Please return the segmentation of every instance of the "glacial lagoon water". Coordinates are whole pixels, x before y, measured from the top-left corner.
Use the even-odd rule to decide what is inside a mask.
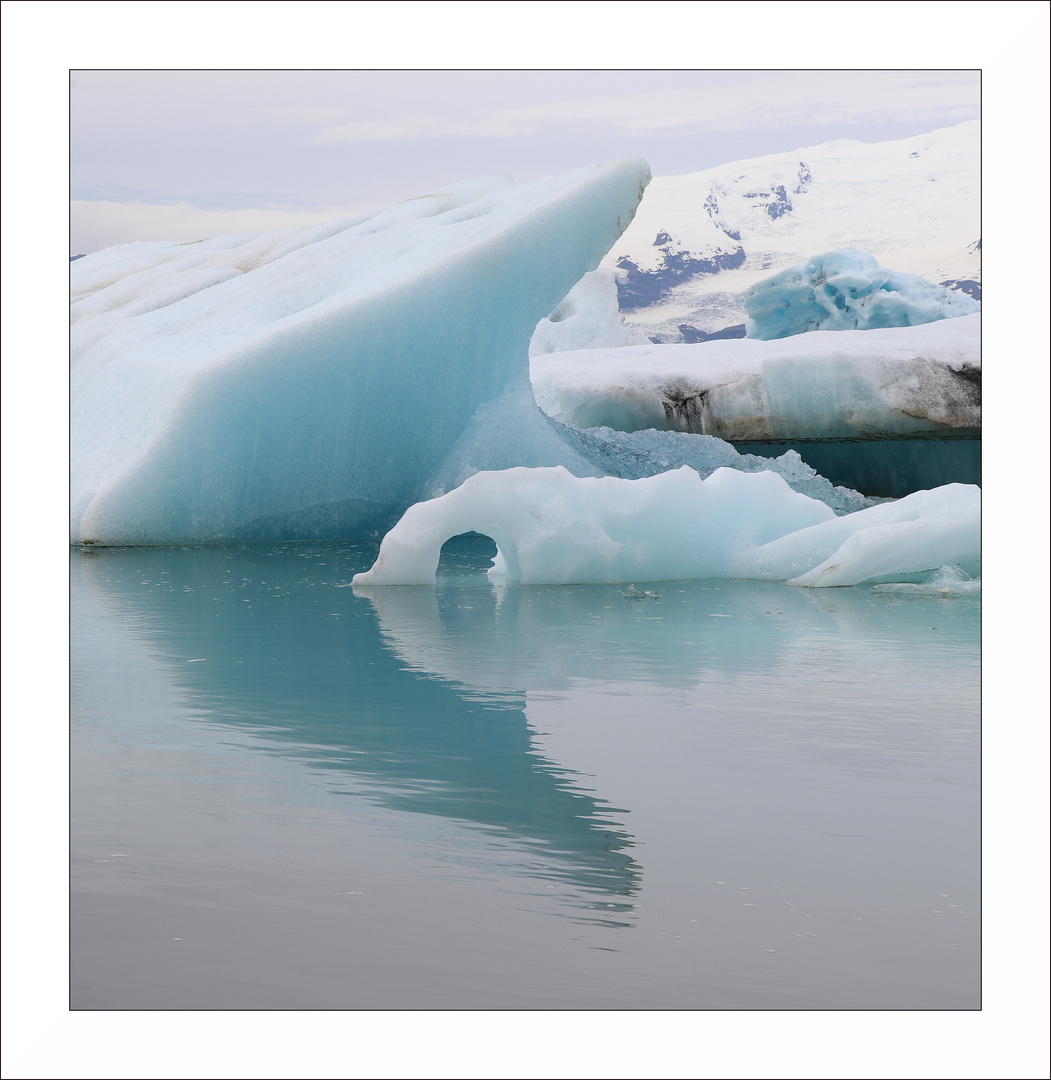
[[[491,542],[468,536],[449,543],[436,587],[352,589],[351,576],[371,564],[377,547],[336,544],[73,550],[72,554],[71,1003],[74,1009],[352,1008],[971,1009],[979,1007],[979,604],[973,597],[918,596],[860,587],[811,591],[765,582],[706,581],[647,584],[631,599],[624,586],[503,587],[486,578]]]

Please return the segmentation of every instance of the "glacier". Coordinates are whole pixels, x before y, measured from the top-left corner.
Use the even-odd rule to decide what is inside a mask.
[[[718,577],[777,580],[808,587],[833,587],[928,574],[951,562],[970,573],[980,567],[980,490],[972,485],[948,485],[839,516],[823,503],[792,490],[783,478],[769,471],[747,473],[720,467],[706,479],[687,466],[640,480],[575,477],[562,467],[479,473],[442,497],[413,505],[383,540],[374,567],[353,577],[354,587],[433,584],[443,544],[454,536],[473,531],[491,537],[498,549],[490,574],[524,584],[630,583]]]
[[[492,178],[455,185],[383,209],[330,223],[254,236],[228,236],[191,243],[139,242],[96,252],[71,264],[71,539],[78,543],[143,544],[344,537],[382,533],[409,504],[479,468],[564,464],[589,474],[603,471],[566,444],[532,404],[526,368],[527,344],[538,323],[603,256],[630,221],[650,176],[645,161],[632,159],[590,167],[530,185]]]
[[[742,334],[746,317],[741,296],[758,281],[815,253],[850,245],[868,251],[884,264],[981,299],[981,131],[979,121],[971,121],[900,140],[872,143],[841,139],[784,153],[735,161],[693,174],[654,177],[632,223],[600,265],[620,273],[620,305],[629,327],[641,330],[653,342],[678,343],[704,340],[708,334]]]
[[[853,248],[842,248],[813,257],[760,281],[744,292],[742,300],[747,316],[745,328],[747,338],[766,340],[783,338],[807,332],[914,326],[980,312],[980,305],[972,297],[931,282],[918,275],[896,272],[880,266],[872,255]]]

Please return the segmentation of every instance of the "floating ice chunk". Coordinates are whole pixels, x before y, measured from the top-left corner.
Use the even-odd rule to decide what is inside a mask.
[[[73,541],[116,544],[347,537],[383,530],[413,501],[423,497],[480,410],[526,379],[527,344],[534,329],[584,273],[594,268],[630,220],[650,175],[644,161],[634,160],[585,168],[561,178],[520,186],[499,179],[460,184],[355,218],[260,236],[229,236],[192,243],[139,243],[98,252],[72,263],[71,532]],[[501,440],[489,441],[488,467],[573,461],[566,447],[527,446],[530,454],[500,458]],[[550,425],[528,427],[550,443]]]
[[[575,351],[532,357],[529,367],[536,401],[552,418],[584,428],[605,426],[628,432],[651,428],[705,434],[736,442],[922,434],[981,426],[981,314],[911,328],[817,333],[775,341],[733,340]]]
[[[886,583],[874,585],[872,590],[880,592],[891,592],[898,595],[909,596],[979,596],[981,592],[981,579],[972,577],[957,564],[947,563],[932,574],[926,575],[926,580],[919,582],[910,582]]]
[[[788,532],[835,518],[833,511],[822,503],[792,491],[782,478],[768,471],[746,474],[722,467],[704,481],[687,467],[635,481],[612,478],[576,478],[563,468],[511,470],[476,474],[454,491],[432,501],[414,505],[384,539],[375,566],[354,578],[354,584],[421,584],[433,582],[442,546],[449,537],[472,530],[490,536],[498,546],[498,569],[510,579],[526,583],[639,582],[726,575],[739,550],[755,548]]]
[[[820,525],[789,534],[741,556],[737,576],[779,579],[806,586],[840,586],[933,570],[951,561],[977,570],[980,564],[980,489],[974,485],[950,484],[933,490],[916,492],[896,501],[878,504]]]
[[[355,585],[408,585],[433,583],[443,543],[453,536],[472,531],[492,537],[499,551],[491,572],[525,584],[619,583],[714,577],[766,578],[813,586],[851,585],[869,579],[933,569],[949,561],[976,566],[980,556],[979,488],[955,484],[837,518],[827,505],[793,491],[781,477],[768,471],[748,474],[721,467],[704,481],[687,466],[674,471],[634,481],[611,478],[576,478],[562,467],[479,473],[441,498],[414,505],[384,538],[374,567],[352,579]]]
[[[746,337],[766,340],[777,339],[816,330],[862,330],[917,325],[979,312],[980,304],[967,295],[933,283],[917,275],[896,272],[879,266],[874,257],[852,248],[841,248],[788,268],[750,287],[742,297],[747,316]]]
[[[654,591],[641,590],[632,583],[622,595],[626,599],[632,601],[647,599],[657,599],[661,598],[661,594]]]

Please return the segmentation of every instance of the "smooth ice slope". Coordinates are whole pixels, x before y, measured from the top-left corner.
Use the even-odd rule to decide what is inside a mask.
[[[717,577],[773,579],[809,586],[836,586],[926,572],[950,562],[976,569],[980,556],[980,491],[971,485],[951,485],[838,517],[824,504],[791,490],[782,478],[770,472],[747,474],[723,467],[704,480],[688,467],[645,479],[577,478],[561,467],[479,473],[448,495],[411,507],[384,539],[375,566],[352,579],[355,586],[433,584],[442,546],[450,537],[474,530],[493,538],[499,550],[490,573],[526,584],[638,582]]]
[[[810,333],[779,340],[734,340],[565,352],[532,357],[531,374],[536,401],[552,418],[584,428],[606,426],[625,431],[653,428],[706,434],[734,442],[887,436],[948,432],[981,427],[981,315],[976,314],[905,328]]]
[[[257,236],[229,236],[192,243],[136,243],[98,252],[72,263],[71,530],[73,541],[115,544],[352,536],[387,527],[408,504],[430,493],[438,473],[456,474],[453,448],[475,450],[472,467],[568,463],[574,455],[545,424],[522,423],[518,442],[539,431],[540,445],[503,440],[472,441],[473,423],[498,427],[499,401],[522,420],[520,402],[532,407],[525,372],[527,346],[536,325],[602,257],[629,222],[650,175],[644,161],[634,160],[592,167],[527,186],[494,179],[461,184],[351,219]]]
[[[841,248],[788,268],[752,286],[741,297],[748,316],[745,325],[747,338],[766,340],[778,339],[813,331],[864,330],[895,327],[909,327],[980,312],[980,305],[971,297],[930,282],[917,275],[900,273],[881,267],[871,255],[852,248]]]

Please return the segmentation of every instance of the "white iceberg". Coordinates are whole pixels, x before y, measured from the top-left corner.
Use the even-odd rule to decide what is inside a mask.
[[[436,476],[521,464],[568,464],[597,472],[557,435],[531,402],[525,371],[527,344],[537,324],[602,257],[630,221],[650,174],[644,161],[637,159],[582,169],[567,176],[521,186],[499,179],[460,184],[355,218],[257,236],[229,236],[192,243],[133,243],[95,253],[72,263],[71,530],[73,542],[125,544],[353,536],[386,528],[408,505],[432,491]],[[473,437],[472,423],[504,437]],[[467,465],[452,460],[459,451],[475,455]]]
[[[837,517],[827,505],[792,490],[780,476],[768,471],[748,474],[723,467],[704,480],[685,467],[641,480],[573,477],[565,468],[517,469],[477,474],[448,495],[410,507],[396,527],[385,536],[373,568],[353,578],[355,586],[432,584],[444,542],[471,530],[491,537],[499,550],[490,573],[525,584],[628,583],[720,577],[783,580],[806,586],[837,586],[926,572],[952,561],[968,570],[980,560],[980,492],[976,486],[951,485]]]
[[[981,427],[981,314],[975,314],[909,328],[820,332],[770,341],[747,339],[571,351],[533,356],[529,364],[536,402],[555,420],[585,428],[604,426],[629,432],[648,428],[684,431],[740,442],[934,434]]]
[[[867,330],[914,326],[980,312],[980,304],[971,297],[913,274],[895,272],[880,266],[871,255],[853,248],[840,248],[785,269],[753,285],[741,297],[748,317],[745,322],[746,338],[773,340],[814,331]]]

